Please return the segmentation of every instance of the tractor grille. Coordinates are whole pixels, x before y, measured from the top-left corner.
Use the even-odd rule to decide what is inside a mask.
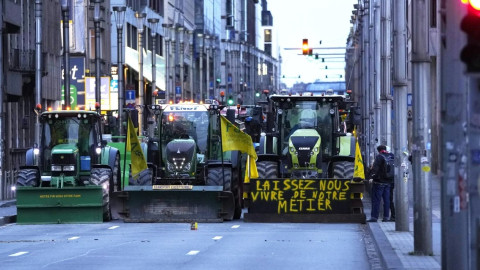
[[[73,154],[53,154],[52,157],[52,163],[51,161],[52,166],[56,165],[58,166],[71,165],[76,166],[76,162],[75,155]],[[52,176],[58,176],[63,173],[66,176],[72,176],[76,175],[76,172],[77,168],[74,169],[76,170],[70,171],[52,171]]]
[[[313,149],[319,138],[320,137],[312,136],[303,136],[293,137],[292,135],[291,139],[292,143],[296,150],[298,154],[298,158],[299,166],[302,167],[308,167],[310,161],[311,153]]]

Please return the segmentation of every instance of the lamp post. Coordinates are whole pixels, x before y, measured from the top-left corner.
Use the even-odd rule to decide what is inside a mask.
[[[156,30],[157,24],[160,20],[157,18],[150,18],[147,20],[150,26],[151,31],[152,45],[152,75],[151,96],[156,90],[156,41]]]
[[[169,25],[167,24],[162,24],[163,29],[164,31],[165,51],[165,98],[168,103],[170,100],[169,78],[169,58],[170,50],[169,52],[170,34]]]
[[[206,65],[205,86],[206,98],[210,98],[211,95],[209,86],[210,76],[210,35],[205,35],[204,42],[205,51]]]
[[[126,6],[115,6],[112,8],[114,13],[117,30],[117,54],[118,76],[118,91],[119,95],[118,100],[118,109],[119,131],[119,136],[123,136],[123,114],[124,98],[125,90],[124,92],[123,63],[123,31],[125,16]]]
[[[143,55],[142,48],[143,40],[142,40],[144,28],[144,22],[146,15],[145,13],[141,13],[135,12],[135,16],[137,19],[138,44],[138,52],[139,74],[138,84],[139,94],[139,110],[138,125],[139,135],[143,135],[143,120],[144,95],[143,63]]]
[[[179,27],[177,31],[178,31],[179,35],[179,41],[178,39],[179,45],[179,70],[180,82],[179,82],[181,90],[181,100],[184,101],[186,97],[185,95],[184,80],[184,34],[185,28],[183,27]]]
[[[100,35],[100,4],[99,0],[95,0],[94,5],[94,17],[95,39],[95,109],[98,111],[102,110],[101,109],[101,95],[100,88],[101,90],[100,71]]]
[[[70,106],[70,87],[69,64],[69,0],[62,0],[61,5],[63,20],[63,54],[64,76],[64,109]]]
[[[189,39],[189,44],[190,62],[189,82],[190,87],[190,100],[194,100],[193,96],[193,92],[194,86],[193,88],[194,76],[193,72],[194,68],[194,63],[195,63],[194,59],[193,46],[194,35],[194,31],[190,30],[188,31]]]
[[[204,46],[203,41],[203,34],[201,33],[197,34],[199,42],[198,41],[199,47],[199,80],[200,88],[199,86],[200,94],[198,100],[200,103],[203,99],[203,56],[203,50]]]

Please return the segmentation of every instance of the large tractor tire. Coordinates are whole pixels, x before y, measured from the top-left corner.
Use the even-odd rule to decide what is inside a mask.
[[[16,186],[36,187],[39,186],[39,174],[38,170],[34,169],[22,169],[18,171],[17,178]]]
[[[240,219],[241,217],[243,207],[242,188],[241,190],[242,177],[241,168],[237,167],[234,171],[233,176],[233,186],[232,191],[234,196],[235,204],[234,219]]]
[[[92,168],[90,177],[89,182],[93,185],[102,186],[103,200],[103,217],[104,221],[111,221],[110,196],[110,187],[112,176],[112,171],[107,168]]]
[[[137,179],[134,179],[131,173],[131,169],[130,171],[129,180],[129,185],[136,186],[143,186],[152,185],[152,181],[153,175],[151,170],[149,169],[148,169],[139,173]]]
[[[353,179],[354,169],[354,162],[342,161],[340,162],[335,162],[333,165],[333,178],[340,179]]]
[[[260,179],[273,179],[278,178],[278,169],[277,162],[273,161],[261,161],[256,164],[257,166],[258,175]]]
[[[114,166],[112,169],[113,181],[113,185],[111,185],[110,190],[110,192],[119,191],[121,190],[121,179],[120,158],[120,154],[117,152],[114,164]]]
[[[215,168],[208,168],[208,174],[206,182],[207,187],[208,186],[224,186],[224,191],[231,191],[232,185],[231,186],[232,177],[232,173],[231,168],[213,167]]]

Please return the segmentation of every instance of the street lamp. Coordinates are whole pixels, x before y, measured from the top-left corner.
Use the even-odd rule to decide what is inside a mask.
[[[160,20],[157,18],[150,18],[146,21],[148,21],[151,31],[152,45],[152,51],[151,49],[152,55],[152,79],[151,92],[151,96],[156,90],[156,32],[157,24]]]
[[[125,90],[124,92],[123,63],[123,31],[125,16],[126,6],[115,6],[112,8],[114,13],[117,30],[117,55],[118,77],[118,91],[119,95],[118,100],[118,109],[119,131],[119,136],[123,136],[123,114],[124,98]]]
[[[169,80],[169,60],[170,51],[169,47],[170,39],[170,25],[168,24],[162,24],[163,29],[164,31],[165,51],[165,97],[168,103],[169,100],[170,102]]]
[[[204,46],[203,41],[203,35],[204,34],[200,33],[198,35],[197,33],[199,48],[199,79],[200,86],[199,88],[200,92],[199,99],[198,97],[199,102],[203,101],[203,58],[203,50]]]
[[[194,82],[193,73],[195,60],[194,62],[193,44],[194,36],[194,31],[190,30],[188,31],[189,43],[189,52],[191,61],[190,62],[189,82],[190,88],[190,100],[194,101],[193,94],[193,80]]]
[[[100,0],[95,0],[94,5],[94,15],[93,20],[94,18],[95,36],[95,107],[97,111],[101,111],[101,94],[100,90],[101,86],[100,75],[100,56],[99,58],[100,50]]]
[[[136,11],[135,16],[137,19],[138,44],[138,52],[139,74],[138,84],[139,92],[139,117],[138,126],[139,134],[143,136],[143,124],[144,120],[143,115],[144,100],[143,69],[143,55],[142,48],[143,40],[142,40],[144,28],[144,23],[146,14],[137,12]]]
[[[70,103],[70,85],[69,52],[69,0],[62,0],[61,5],[63,20],[63,50],[64,79],[64,104],[63,109],[69,107]]]

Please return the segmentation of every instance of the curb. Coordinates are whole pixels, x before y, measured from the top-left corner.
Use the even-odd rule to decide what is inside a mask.
[[[13,216],[8,216],[0,217],[0,226],[1,226],[11,223],[15,223],[17,218],[17,215],[11,215]]]
[[[369,223],[368,225],[369,231],[374,241],[376,250],[385,269],[405,269],[400,259],[391,245],[386,236],[384,231],[381,229],[379,224]]]
[[[14,206],[16,204],[16,200],[9,200],[7,201],[0,201],[0,207],[7,207]]]

